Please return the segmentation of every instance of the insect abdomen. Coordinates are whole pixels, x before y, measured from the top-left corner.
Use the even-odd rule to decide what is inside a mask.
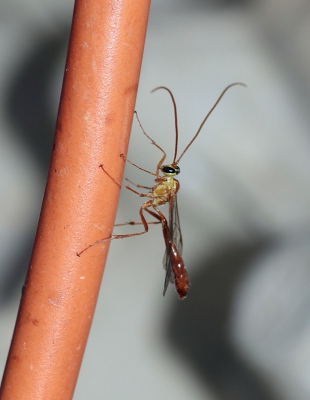
[[[174,276],[175,286],[177,292],[180,299],[182,299],[186,297],[189,287],[189,281],[187,272],[182,258],[176,248],[175,244],[171,242],[171,250],[173,255],[174,261],[172,264],[172,268]]]

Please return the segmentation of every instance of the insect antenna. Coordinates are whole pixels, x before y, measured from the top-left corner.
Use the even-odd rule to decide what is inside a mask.
[[[179,158],[174,162],[177,164],[178,164],[180,160],[191,145],[195,140],[199,134],[206,121],[210,115],[216,107],[228,89],[232,87],[232,86],[239,85],[246,87],[246,85],[242,83],[238,82],[237,82],[227,86],[223,91],[217,100],[204,119],[198,129],[198,130],[191,141],[189,143],[181,154]]]
[[[176,103],[174,97],[172,93],[167,87],[161,86],[152,90],[151,93],[152,93],[159,89],[165,89],[170,94],[173,104],[174,109],[175,127],[175,148],[173,162],[172,164],[176,164],[177,163],[176,161],[178,146],[178,125],[177,114],[177,110]]]
[[[138,116],[137,111],[134,111],[137,120],[144,135],[150,140],[152,144],[160,150],[163,154],[163,155],[159,162],[158,163],[156,171],[156,174],[152,174],[158,176],[159,170],[164,161],[166,157],[166,153],[165,152],[150,136],[145,132],[143,127]]]

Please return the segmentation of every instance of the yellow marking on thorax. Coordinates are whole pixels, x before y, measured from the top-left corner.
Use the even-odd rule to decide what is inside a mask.
[[[172,177],[165,177],[163,181],[159,183],[152,188],[152,195],[155,197],[153,201],[153,205],[155,206],[159,206],[164,204],[168,201],[170,196],[174,196],[176,194],[178,187],[178,182]]]

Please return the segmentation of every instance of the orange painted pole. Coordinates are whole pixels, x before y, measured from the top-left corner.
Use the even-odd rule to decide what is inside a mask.
[[[57,125],[55,142],[43,204],[33,252],[20,306],[15,329],[0,392],[0,400],[39,400],[71,399],[73,394],[94,311],[109,245],[109,241],[95,246],[78,257],[77,253],[96,240],[110,236],[114,221],[120,188],[98,167],[102,163],[116,179],[121,181],[124,165],[121,153],[126,154],[139,78],[150,0],[76,0],[72,29]]]

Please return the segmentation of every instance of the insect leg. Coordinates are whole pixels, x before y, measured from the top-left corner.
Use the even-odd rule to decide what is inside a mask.
[[[121,224],[115,224],[114,227],[130,225],[141,225],[144,223],[140,222],[129,221]],[[153,224],[158,224],[162,222],[158,221],[150,221],[152,222],[147,221],[147,223],[148,225]]]
[[[154,213],[154,212],[150,210],[146,210],[146,211],[161,222],[166,246],[169,244],[170,240],[170,233],[167,221],[165,217],[158,209],[153,206],[153,207],[156,211],[158,214],[158,215]]]
[[[140,193],[138,192],[126,185],[124,185],[121,183],[115,180],[104,168],[102,164],[99,167],[112,179],[115,183],[121,187],[123,187],[127,189],[128,190],[129,190],[138,195],[141,197],[146,197],[146,194]]]
[[[158,176],[158,175],[142,168],[133,163],[129,160],[122,154],[120,154],[120,158],[121,156],[125,162],[129,162],[132,165],[141,170],[154,176]]]
[[[147,222],[148,225],[153,224],[157,224],[161,223],[162,224],[164,223],[168,230],[168,228],[166,218],[164,217],[162,213],[158,212],[161,214],[162,218],[158,215],[153,212],[147,208],[145,208],[145,212],[146,211],[155,218],[159,220],[157,221]],[[144,223],[142,222],[138,222],[130,221],[125,223],[119,224],[115,224],[114,226],[134,225],[141,225]]]
[[[167,221],[165,217],[158,209],[154,207],[158,214],[158,215],[149,210],[148,210],[150,214],[159,219],[162,225],[162,229],[166,248],[166,251],[164,259],[164,267],[166,271],[166,274],[164,284],[163,294],[164,296],[166,292],[170,282],[171,282],[171,277],[173,270],[171,260],[171,247],[170,236],[171,236]],[[175,274],[173,274],[173,278],[172,282],[175,281]],[[170,261],[168,263],[167,256]]]
[[[78,253],[76,255],[80,257],[82,253],[83,253],[91,247],[92,247],[97,244],[116,239],[120,239],[125,238],[136,236],[144,234],[148,232],[148,224],[143,214],[143,210],[149,211],[148,207],[152,206],[152,200],[147,201],[141,205],[139,212],[141,220],[141,222],[143,225],[145,230],[144,231],[130,234],[120,235],[112,235],[112,237],[99,240],[86,247],[85,249]]]
[[[148,225],[153,224],[157,224],[162,223],[162,221],[160,217],[156,214],[147,208],[145,208],[145,212],[146,211],[155,218],[159,220],[157,221],[147,222]],[[144,223],[142,222],[138,222],[131,221],[121,224],[115,224],[114,226],[134,225],[140,225]]]
[[[139,188],[142,188],[150,190],[152,189],[151,187],[147,187],[142,185],[136,184],[127,178],[124,179],[133,185]]]

